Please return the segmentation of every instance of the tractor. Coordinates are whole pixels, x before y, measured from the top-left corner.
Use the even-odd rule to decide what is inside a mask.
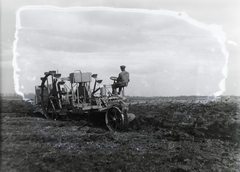
[[[121,131],[126,130],[130,121],[133,120],[134,116],[133,114],[128,113],[128,105],[125,100],[124,91],[121,95],[111,93],[109,89],[111,85],[102,85],[102,80],[97,78],[97,74],[93,74],[89,72],[81,72],[81,70],[76,70],[72,73],[70,73],[68,77],[61,77],[61,74],[56,71],[50,71],[44,73],[44,77],[41,77],[41,85],[35,87],[35,94],[36,92],[35,102],[41,106],[42,112],[46,118],[56,120],[66,119],[73,116],[88,117],[94,114],[94,116],[101,116],[106,125],[107,128],[112,131]],[[109,77],[114,82],[116,82],[117,77]],[[94,82],[92,83],[92,79]]]

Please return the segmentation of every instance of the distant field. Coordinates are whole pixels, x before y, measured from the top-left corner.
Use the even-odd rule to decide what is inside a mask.
[[[21,100],[22,98],[22,96],[15,94],[17,93],[11,94],[5,94],[1,93],[0,95],[0,99],[11,100]],[[28,99],[34,100],[35,98],[35,94],[31,93],[27,93],[29,94],[25,94],[24,97]]]
[[[22,97],[20,96],[1,96],[0,99],[7,100],[22,100]]]

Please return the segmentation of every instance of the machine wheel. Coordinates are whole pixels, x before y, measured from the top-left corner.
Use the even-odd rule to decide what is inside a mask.
[[[121,112],[119,108],[115,107],[111,107],[111,109],[110,107],[106,113],[105,118],[105,120],[107,128],[111,131],[122,131],[126,129],[127,127],[127,116],[126,114]]]
[[[61,104],[59,95],[57,92],[57,87],[56,89],[57,84],[57,80],[52,73],[48,73],[42,78],[41,91],[41,106],[44,114],[46,118],[54,119],[55,120],[59,118],[59,112],[61,108]]]

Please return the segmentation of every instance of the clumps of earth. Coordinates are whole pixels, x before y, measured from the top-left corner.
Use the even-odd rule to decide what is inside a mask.
[[[36,112],[39,107],[29,101],[17,100],[1,100],[1,125],[2,129],[1,146],[1,171],[22,171],[26,172],[43,171],[103,171],[130,172],[149,171],[183,172],[220,171],[239,171],[240,167],[239,150],[240,123],[239,122],[239,97],[233,97],[230,98],[222,97],[220,99],[211,101],[199,101],[188,98],[177,99],[173,98],[150,98],[146,99],[128,97],[127,101],[129,104],[129,112],[135,114],[136,118],[130,123],[127,131],[121,132],[111,132],[102,124],[97,124],[84,119],[76,119],[57,121],[43,118],[44,116]]]

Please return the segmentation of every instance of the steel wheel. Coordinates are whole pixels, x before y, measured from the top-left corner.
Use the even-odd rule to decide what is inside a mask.
[[[111,107],[106,113],[105,117],[105,121],[108,129],[111,131],[120,131],[124,129],[125,129],[125,123],[126,119],[125,115],[121,112],[119,108],[115,107]]]
[[[57,89],[57,80],[54,76],[54,73],[50,73],[50,72],[46,74],[45,77],[41,78],[42,79],[41,90],[41,106],[44,114],[46,118],[56,119],[59,118],[59,114],[58,112],[61,108],[61,104],[59,95]]]

